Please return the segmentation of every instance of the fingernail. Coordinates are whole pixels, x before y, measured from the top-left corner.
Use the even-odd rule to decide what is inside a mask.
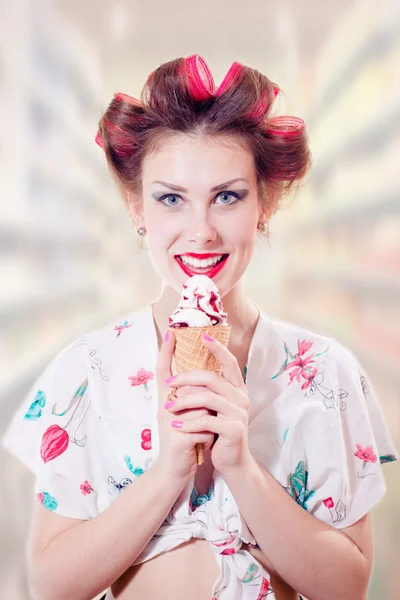
[[[178,421],[174,420],[176,421],[171,421],[171,426],[178,428],[182,427],[183,423],[182,421]]]
[[[215,341],[214,340],[214,338],[213,338],[207,334],[203,334],[203,338],[208,341],[211,342]]]
[[[174,401],[170,401],[164,404],[164,408],[167,409],[168,409],[175,405]]]
[[[168,377],[165,381],[167,383],[169,383],[175,380],[176,378],[176,376],[172,376]]]
[[[167,330],[164,337],[164,342],[167,342],[169,338],[169,331]]]

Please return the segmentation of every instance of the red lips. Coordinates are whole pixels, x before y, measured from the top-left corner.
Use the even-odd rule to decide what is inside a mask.
[[[202,274],[207,276],[212,279],[214,277],[219,273],[226,263],[229,255],[223,255],[222,260],[214,266],[213,266],[208,270],[204,270],[200,271],[196,270],[192,270],[188,265],[183,263],[179,256],[175,256],[175,259],[179,265],[186,275],[190,276]],[[200,256],[205,257],[218,256],[218,254],[213,254],[209,255],[200,255]],[[186,254],[186,256],[192,256],[195,258],[200,257],[198,255],[190,254]]]

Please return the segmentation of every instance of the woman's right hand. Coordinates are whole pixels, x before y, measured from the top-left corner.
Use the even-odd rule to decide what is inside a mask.
[[[157,415],[159,430],[159,456],[156,462],[163,467],[163,472],[167,471],[171,477],[177,477],[184,480],[188,480],[197,473],[197,456],[195,447],[196,443],[202,443],[205,451],[209,450],[214,442],[214,433],[192,433],[177,431],[170,425],[171,421],[178,419],[184,421],[209,414],[209,410],[205,408],[184,410],[177,413],[171,413],[164,407],[171,389],[164,381],[173,374],[171,368],[175,345],[175,335],[170,329],[167,341],[163,342],[158,358],[156,373],[158,392],[158,410]],[[194,391],[199,389],[194,387]]]

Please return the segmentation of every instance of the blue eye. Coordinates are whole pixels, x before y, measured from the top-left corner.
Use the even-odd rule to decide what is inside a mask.
[[[164,202],[166,199],[173,198],[180,198],[180,196],[175,194],[169,194],[163,196],[158,199],[158,202],[162,202],[165,206],[178,206],[180,205],[176,202],[172,204]],[[218,194],[217,198],[223,195],[226,196],[230,196],[236,199],[232,202],[223,202],[221,203],[227,205],[234,204],[238,199],[239,201],[240,197],[237,193],[225,191]]]
[[[171,204],[167,204],[163,201],[168,198],[179,198],[179,196],[174,194],[169,194],[164,196],[163,196],[158,199],[159,202],[163,202],[166,206],[178,206],[178,204],[177,203]]]
[[[222,204],[233,204],[239,199],[239,195],[233,192],[223,191],[225,192],[221,192],[217,197],[224,195],[226,196],[230,196],[235,198],[234,202],[222,202]]]

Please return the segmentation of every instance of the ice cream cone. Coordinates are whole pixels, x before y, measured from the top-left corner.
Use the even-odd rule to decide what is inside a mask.
[[[207,370],[222,374],[222,366],[216,359],[212,353],[203,345],[202,340],[203,333],[209,335],[227,347],[229,339],[231,327],[228,325],[218,325],[214,326],[194,327],[169,327],[174,333],[176,341],[175,350],[175,365],[178,373],[193,370]],[[200,465],[204,463],[203,444],[196,444],[197,464]]]

